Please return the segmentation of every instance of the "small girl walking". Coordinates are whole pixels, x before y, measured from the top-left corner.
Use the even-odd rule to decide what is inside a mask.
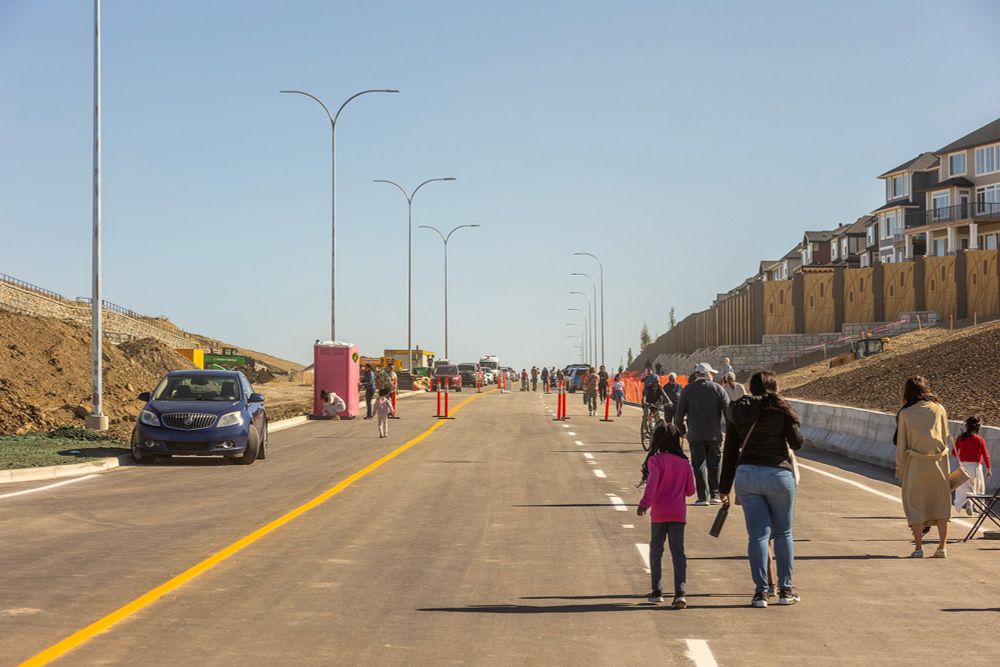
[[[620,374],[615,374],[612,386],[612,397],[615,403],[618,418],[622,416],[622,410],[624,399],[624,392],[625,386]]]
[[[695,481],[693,469],[682,449],[679,431],[672,424],[658,427],[653,434],[650,454],[643,467],[644,494],[638,505],[637,514],[641,516],[651,509],[651,534],[649,546],[649,557],[652,585],[649,601],[655,603],[663,602],[662,563],[665,542],[669,542],[674,578],[674,598],[672,604],[673,609],[686,609],[686,558],[684,546],[684,536],[686,521],[686,498],[695,495]]]
[[[970,416],[965,423],[965,430],[961,433],[956,441],[951,453],[959,460],[959,464],[969,476],[969,480],[955,490],[954,505],[957,510],[972,515],[972,509],[967,496],[985,493],[985,479],[991,476],[991,462],[985,441],[979,434],[981,423],[977,416]],[[985,466],[985,478],[983,472]]]
[[[379,396],[374,405],[374,410],[377,420],[379,438],[387,437],[388,433],[388,419],[390,415],[394,415],[391,398],[391,393],[389,389],[384,388],[379,391]]]

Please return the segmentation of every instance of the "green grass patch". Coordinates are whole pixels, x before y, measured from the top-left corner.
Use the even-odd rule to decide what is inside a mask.
[[[78,428],[67,427],[48,432],[9,436],[0,436],[0,469],[11,469],[26,468],[85,462],[91,460],[122,455],[129,452],[127,444],[115,438],[96,432]]]

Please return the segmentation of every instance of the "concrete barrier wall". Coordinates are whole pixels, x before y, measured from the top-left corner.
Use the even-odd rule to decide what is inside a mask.
[[[866,409],[807,401],[787,399],[802,420],[802,431],[810,446],[895,471],[895,449],[892,440],[895,429],[895,415]],[[993,492],[1000,483],[1000,427],[984,427],[980,433],[986,441],[990,455],[998,474],[987,480],[988,491]],[[952,437],[957,437],[964,427],[962,422],[950,421]],[[952,458],[952,467],[958,464]]]

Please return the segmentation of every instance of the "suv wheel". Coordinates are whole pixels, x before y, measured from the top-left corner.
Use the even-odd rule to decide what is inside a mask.
[[[261,460],[266,459],[268,438],[268,433],[267,422],[265,419],[264,423],[263,434],[263,438],[260,445],[259,453],[257,458]]]

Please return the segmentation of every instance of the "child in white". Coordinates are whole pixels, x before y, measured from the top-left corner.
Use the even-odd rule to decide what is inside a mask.
[[[392,402],[390,396],[390,392],[387,388],[379,391],[379,397],[375,402],[373,407],[377,420],[379,438],[387,437],[388,433],[388,421],[389,415],[393,414]]]

